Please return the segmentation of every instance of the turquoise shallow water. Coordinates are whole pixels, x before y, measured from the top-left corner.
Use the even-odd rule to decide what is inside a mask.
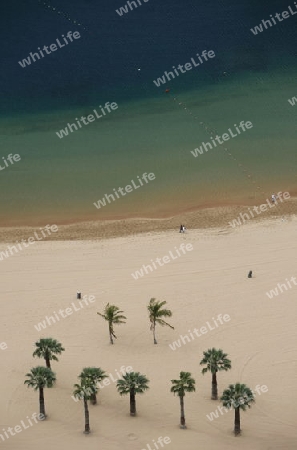
[[[189,72],[168,84],[171,89],[169,94],[164,94],[164,88],[156,89],[156,97],[125,101],[116,91],[100,100],[100,104],[115,101],[120,106],[117,110],[60,140],[55,133],[79,116],[91,114],[94,108],[99,109],[99,101],[92,102],[83,108],[44,112],[37,114],[22,114],[1,118],[0,123],[1,156],[18,153],[22,160],[0,172],[0,199],[2,207],[1,224],[65,223],[75,221],[127,217],[163,217],[203,206],[237,204],[258,204],[262,202],[264,193],[268,196],[274,191],[288,191],[293,195],[297,190],[296,169],[297,165],[296,138],[296,119],[297,109],[288,103],[288,99],[297,94],[294,72],[284,69],[267,73],[249,73],[234,77],[228,73],[217,80],[200,86],[193,81],[195,75]],[[220,146],[194,158],[190,152],[211,138],[200,125],[200,120],[215,128],[220,135],[242,120],[252,122],[254,127],[224,144],[236,160],[232,159]],[[98,210],[93,203],[120,186],[125,186],[145,172],[154,172],[155,180]],[[187,80],[189,85],[188,89],[183,88]],[[247,177],[251,174],[255,184]]]

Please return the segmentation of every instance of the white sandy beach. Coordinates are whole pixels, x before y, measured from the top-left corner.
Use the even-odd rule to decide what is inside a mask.
[[[296,253],[297,247],[297,218],[292,217],[284,221],[278,218],[259,223],[252,223],[221,234],[215,230],[190,230],[185,234],[171,231],[150,233],[99,241],[61,241],[39,242],[0,262],[2,295],[1,330],[0,342],[7,343],[7,349],[0,351],[2,370],[1,428],[14,427],[39,410],[38,394],[24,385],[25,374],[38,365],[44,365],[44,361],[32,358],[34,342],[41,337],[52,337],[61,342],[66,350],[51,366],[57,377],[55,388],[45,390],[46,420],[0,442],[1,447],[10,450],[69,450],[131,450],[154,449],[152,441],[167,435],[172,442],[163,449],[174,450],[190,450],[197,449],[296,450],[297,394],[295,384],[297,364],[296,337],[297,285],[270,300],[265,293],[293,276],[297,277]],[[150,379],[150,389],[143,395],[136,396],[137,417],[129,417],[129,396],[120,397],[113,382],[98,392],[98,405],[89,405],[91,435],[84,435],[84,414],[82,402],[74,402],[71,395],[79,373],[86,366],[96,366],[114,375],[123,366],[130,366]],[[222,403],[210,400],[211,374],[202,375],[199,364],[203,351],[211,347],[222,348],[232,361],[232,370],[218,374],[219,396],[230,383],[241,382],[253,389],[258,385],[266,385],[269,391],[255,396],[256,402],[250,410],[241,413],[242,435],[235,438],[233,434],[234,410],[211,421],[206,417]],[[173,315],[169,321],[176,329],[157,328],[158,346],[153,344],[146,307],[151,297],[167,301]],[[196,392],[185,396],[186,431],[179,428],[179,399],[170,393],[171,379],[178,378],[180,371],[189,371],[196,380]],[[76,290],[97,296],[95,302],[39,332],[34,327],[47,316],[76,303]],[[126,313],[128,323],[115,328],[118,338],[114,346],[109,345],[108,326],[95,312],[102,310],[107,302],[117,305]],[[137,280],[130,275],[141,267],[179,247],[181,243],[194,245],[192,250]],[[220,314],[228,314],[232,319],[173,351],[169,346],[182,335],[213,321]],[[248,270],[253,270],[253,279],[247,279]],[[0,251],[6,249],[7,243],[2,243]]]

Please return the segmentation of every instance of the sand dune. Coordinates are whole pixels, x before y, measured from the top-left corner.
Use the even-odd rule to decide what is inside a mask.
[[[296,345],[296,285],[271,300],[265,294],[287,278],[297,276],[296,259],[296,218],[285,221],[279,218],[260,223],[251,223],[222,235],[217,231],[190,230],[186,235],[171,231],[151,233],[99,241],[60,241],[40,242],[1,262],[2,305],[0,342],[6,342],[8,349],[0,350],[2,381],[1,418],[2,428],[14,427],[39,410],[38,394],[24,385],[25,374],[33,367],[44,363],[32,357],[34,341],[49,336],[61,341],[66,350],[52,366],[57,376],[56,387],[44,390],[48,419],[0,442],[7,449],[71,449],[138,450],[147,449],[160,436],[168,436],[172,442],[163,448],[170,450],[216,449],[291,450],[296,448],[297,395],[295,386],[297,354]],[[150,379],[150,391],[136,398],[138,415],[134,418],[129,416],[129,397],[119,397],[113,382],[98,393],[98,405],[90,407],[91,435],[85,436],[82,432],[84,428],[83,404],[71,398],[73,385],[83,367],[95,365],[114,375],[123,366],[130,366]],[[256,396],[256,404],[241,416],[242,435],[236,439],[232,434],[234,417],[233,410],[211,421],[206,417],[221,404],[210,400],[211,378],[209,374],[202,376],[199,364],[203,351],[213,346],[225,350],[232,362],[232,370],[218,374],[219,394],[231,383],[242,382],[254,389],[256,385],[266,385],[269,391]],[[153,345],[146,308],[151,297],[166,300],[174,315],[170,320],[175,329],[157,328],[158,345]],[[196,392],[185,396],[187,430],[179,430],[179,400],[170,393],[171,379],[177,378],[181,370],[189,371],[196,380]],[[46,317],[75,303],[77,288],[84,294],[97,296],[95,302],[39,332],[33,327]],[[193,244],[193,250],[135,281],[131,275],[143,265],[179,247],[181,243]],[[125,311],[127,323],[116,328],[117,340],[113,347],[109,343],[107,324],[97,314],[109,301]],[[229,314],[230,320],[174,350],[169,345],[195,328],[201,328],[219,315]],[[248,270],[253,270],[254,278],[247,279]]]

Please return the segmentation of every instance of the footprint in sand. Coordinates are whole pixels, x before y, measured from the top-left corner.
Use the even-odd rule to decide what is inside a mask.
[[[134,433],[130,433],[128,436],[129,440],[135,440],[139,438],[134,434]]]

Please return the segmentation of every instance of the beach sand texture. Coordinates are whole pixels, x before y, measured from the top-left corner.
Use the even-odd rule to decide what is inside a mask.
[[[215,228],[211,233],[196,229],[180,235],[178,231],[156,232],[99,241],[79,241],[39,242],[1,262],[2,284],[1,341],[6,342],[7,350],[0,350],[2,369],[1,427],[5,429],[19,424],[34,412],[39,412],[38,394],[24,385],[25,375],[31,368],[45,363],[32,357],[34,342],[41,337],[53,337],[62,343],[66,350],[52,366],[57,378],[55,388],[45,390],[46,420],[0,442],[8,450],[31,449],[58,449],[151,450],[159,436],[169,436],[171,443],[163,447],[172,450],[203,448],[207,450],[240,448],[248,450],[293,450],[296,446],[297,393],[295,387],[297,353],[296,346],[296,285],[271,300],[265,293],[293,276],[297,276],[296,261],[296,216],[288,220],[272,219],[263,223],[252,222],[222,235]],[[150,379],[150,388],[144,395],[137,395],[137,417],[129,417],[129,396],[120,397],[113,382],[98,392],[98,405],[89,407],[91,435],[83,435],[84,423],[83,403],[71,399],[73,385],[82,369],[88,366],[100,367],[115,377],[121,366],[130,366]],[[233,434],[234,411],[228,412],[211,421],[206,417],[222,403],[210,400],[211,378],[209,373],[203,376],[199,365],[203,351],[211,347],[222,348],[232,361],[232,370],[218,374],[219,396],[230,383],[246,383],[252,390],[258,385],[266,385],[269,391],[255,396],[256,402],[251,409],[241,413],[242,437],[235,438]],[[173,314],[169,321],[176,329],[157,327],[158,346],[153,344],[146,307],[151,297],[166,301]],[[180,371],[189,371],[196,380],[196,392],[185,396],[186,431],[179,428],[179,399],[170,393],[171,379],[178,378]],[[85,295],[96,295],[95,302],[39,332],[34,327],[47,316],[76,302],[77,288]],[[117,305],[126,313],[128,323],[115,328],[117,339],[113,347],[109,343],[107,324],[95,312],[102,311],[107,302]],[[166,255],[182,243],[194,245],[192,250],[137,280],[130,275],[142,266]],[[191,331],[213,321],[220,314],[229,314],[230,320],[174,350],[169,345]],[[253,279],[247,279],[248,270],[253,270]]]

